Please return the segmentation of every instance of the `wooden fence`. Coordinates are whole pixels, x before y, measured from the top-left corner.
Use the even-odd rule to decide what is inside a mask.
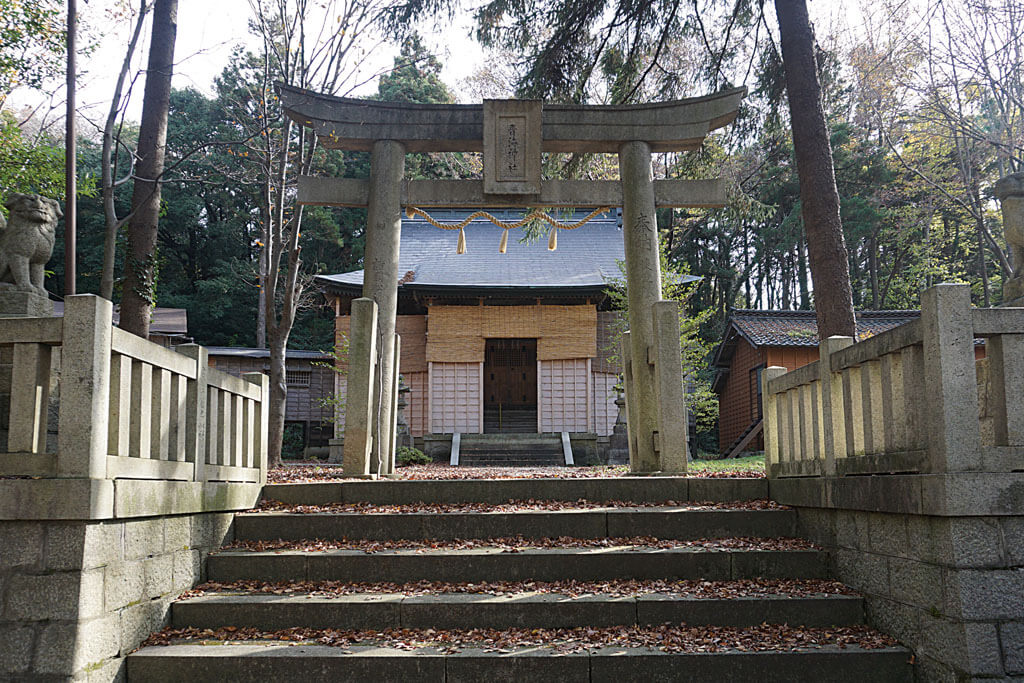
[[[6,448],[0,454],[0,476],[266,483],[268,377],[252,372],[241,379],[208,367],[206,349],[196,345],[179,346],[175,352],[111,326],[111,302],[89,295],[68,297],[63,318],[0,318],[0,356],[10,367]],[[58,403],[56,421],[51,416],[51,403]],[[51,402],[51,388],[56,388],[60,399]]]
[[[820,342],[820,360],[791,372],[775,366],[765,370],[765,441],[769,473],[772,477],[888,473],[979,471],[1004,472],[1024,469],[1024,308],[972,309],[969,286],[942,284],[924,291],[920,319],[859,342],[847,337],[833,337]],[[985,339],[986,359],[975,361],[975,340]]]

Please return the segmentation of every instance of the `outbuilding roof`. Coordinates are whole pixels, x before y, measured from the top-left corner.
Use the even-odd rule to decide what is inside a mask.
[[[510,230],[506,254],[499,253],[499,245],[503,229],[484,218],[475,219],[465,227],[466,253],[456,254],[458,230],[441,230],[420,217],[403,218],[398,272],[400,288],[405,290],[448,288],[506,289],[603,288],[609,279],[622,277],[618,264],[624,257],[620,210],[616,209],[600,215],[579,228],[558,230],[556,251],[549,251],[546,236],[529,243],[521,242],[522,230]],[[328,289],[349,291],[362,285],[363,270],[321,277],[317,280]],[[439,222],[448,224],[462,221],[471,212],[464,210],[433,210],[430,215]],[[500,220],[511,222],[522,219],[523,209],[491,211]],[[553,216],[562,222],[569,223],[582,220],[590,211],[581,209],[574,214]]]
[[[727,322],[727,336],[731,326],[754,346],[809,346],[816,347],[818,342],[816,311],[779,311],[738,309],[731,312]],[[917,310],[856,311],[857,333],[859,339],[866,338],[916,319],[921,315]]]
[[[765,347],[816,347],[818,343],[816,312],[812,311],[735,309],[730,312],[722,340],[715,349],[712,364],[715,374],[711,389],[718,391],[729,372],[738,341],[742,338],[756,348]],[[919,318],[921,312],[917,310],[855,311],[858,339],[864,339]]]

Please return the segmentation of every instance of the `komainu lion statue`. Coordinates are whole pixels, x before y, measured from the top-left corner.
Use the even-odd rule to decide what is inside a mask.
[[[4,206],[11,211],[6,223],[0,213],[0,288],[34,292],[46,298],[47,294],[44,286],[44,269],[51,256],[55,238],[57,219],[63,215],[58,202],[52,199],[35,194],[10,193]]]

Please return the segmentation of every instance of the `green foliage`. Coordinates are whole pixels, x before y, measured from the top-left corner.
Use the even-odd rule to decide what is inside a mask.
[[[41,143],[35,144],[26,139],[12,114],[7,111],[0,111],[0,196],[13,192],[28,193],[38,193],[52,198],[63,199],[65,188],[63,148],[52,144]],[[82,191],[88,192],[93,185],[87,182]],[[0,0],[0,10],[2,10],[2,0]]]
[[[0,107],[11,90],[20,86],[39,88],[46,80],[62,73],[66,48],[66,37],[63,21],[63,3],[58,0],[0,0]]]
[[[418,449],[406,446],[402,446],[397,449],[396,456],[396,462],[397,466],[415,465],[422,464],[429,464],[433,462],[431,458]]]
[[[303,425],[294,423],[286,423],[284,429],[281,454],[283,459],[289,459],[293,460],[302,458],[304,453]]]
[[[687,385],[687,407],[695,416],[698,435],[711,432],[716,428],[718,413],[718,397],[710,388],[712,374],[707,365],[711,342],[702,337],[702,327],[710,320],[713,310],[704,310],[690,314],[686,314],[686,302],[697,288],[698,284],[685,281],[688,274],[684,267],[670,262],[664,245],[661,250],[662,299],[680,301],[680,341],[682,360],[682,373]],[[613,308],[622,312],[613,329],[610,356],[612,362],[620,362],[618,355],[622,334],[628,327],[628,299],[626,291],[625,264],[619,262],[623,277],[609,280],[606,292]]]
[[[312,364],[329,369],[341,377],[347,375],[349,345],[347,337],[342,335],[337,345],[328,354],[332,361],[317,361]],[[331,409],[330,417],[325,418],[326,423],[337,423],[343,419],[345,407],[345,396],[341,394],[333,394],[319,399],[319,406]]]

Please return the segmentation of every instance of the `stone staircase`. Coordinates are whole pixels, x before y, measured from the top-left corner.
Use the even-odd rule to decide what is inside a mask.
[[[656,478],[342,482],[267,486],[264,497],[290,505],[371,504],[393,506],[419,503],[470,504],[461,511],[252,512],[235,516],[235,542],[265,550],[227,548],[208,557],[207,578],[221,587],[172,604],[172,628],[192,628],[190,640],[143,648],[128,657],[128,681],[226,680],[265,681],[274,676],[287,681],[354,680],[393,681],[571,681],[912,681],[909,651],[893,645],[871,648],[832,642],[833,632],[864,624],[862,598],[847,592],[771,589],[829,578],[826,555],[797,541],[759,547],[756,540],[794,536],[795,512],[750,504],[724,507],[687,505],[687,501],[753,501],[767,497],[765,480]],[[568,632],[587,639],[603,629],[648,635],[650,643],[567,648],[558,639]],[[619,587],[636,581],[687,582],[693,591],[617,591],[587,588],[586,580]],[[359,629],[389,636],[387,642],[324,644],[339,636],[332,629]],[[497,632],[470,629],[524,629],[539,636],[533,645],[502,646]],[[537,509],[534,503],[487,511],[473,511],[483,505],[500,505],[509,501],[564,501],[554,509]],[[785,623],[793,627],[793,638],[811,628],[821,647],[794,649]],[[464,583],[525,582],[503,591],[469,588]],[[752,629],[747,645],[729,646],[731,629]],[[782,638],[774,650],[755,647],[759,633]],[[320,549],[287,549],[287,542],[319,539]],[[586,505],[582,500],[642,502],[645,506]],[[576,538],[547,548],[528,539]],[[459,633],[460,643],[433,642],[443,633]],[[254,582],[277,582],[271,592],[253,591]],[[722,586],[721,594],[696,595],[701,586]],[[265,634],[292,628],[289,642]],[[543,582],[560,582],[568,590],[542,590]],[[755,596],[735,588],[763,585]],[[229,643],[241,632],[256,638]],[[644,536],[644,542],[607,540]],[[461,539],[454,547],[445,547],[445,539]],[[702,652],[688,638],[707,644]],[[687,539],[711,539],[685,546]],[[340,585],[351,589],[329,594]]]
[[[487,433],[483,434],[461,434],[459,465],[479,467],[488,466],[526,467],[553,466],[561,466],[565,464],[560,433],[502,433],[496,434]]]

